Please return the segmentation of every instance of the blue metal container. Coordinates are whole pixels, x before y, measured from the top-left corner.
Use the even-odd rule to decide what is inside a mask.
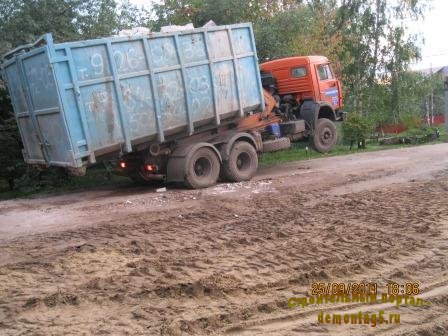
[[[277,123],[273,123],[275,124],[268,125],[266,128],[267,132],[272,135],[273,135],[278,138],[279,137],[281,137],[281,133],[279,124]]]
[[[254,39],[251,24],[236,24],[169,33],[153,33],[149,36],[114,37],[76,42],[54,44],[51,34],[46,34],[34,44],[20,47],[3,56],[1,65],[3,77],[7,82],[24,147],[23,153],[26,163],[73,167],[78,167],[95,162],[96,157],[115,152],[132,152],[137,144],[151,142],[163,142],[170,139],[195,133],[198,127],[217,126],[226,121],[243,117],[248,112],[263,109],[264,103]]]

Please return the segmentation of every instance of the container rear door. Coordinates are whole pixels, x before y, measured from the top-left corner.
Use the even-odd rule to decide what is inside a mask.
[[[24,158],[27,163],[44,164],[46,163],[42,150],[40,138],[37,133],[30,115],[26,96],[22,81],[22,76],[18,61],[11,63],[5,67],[5,74],[8,88],[13,106],[16,119],[21,136],[24,149]]]
[[[15,62],[8,66],[5,70],[20,131],[26,152],[25,159],[28,163],[44,163],[57,166],[74,166],[75,164],[64,119],[61,110],[58,91],[55,82],[54,73],[49,61],[47,46],[30,51],[24,55],[17,57]]]

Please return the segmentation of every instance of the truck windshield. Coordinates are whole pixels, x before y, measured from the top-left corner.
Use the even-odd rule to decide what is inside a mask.
[[[321,64],[323,65],[319,65],[317,69],[319,78],[320,80],[324,80],[333,79],[333,77],[329,64]]]

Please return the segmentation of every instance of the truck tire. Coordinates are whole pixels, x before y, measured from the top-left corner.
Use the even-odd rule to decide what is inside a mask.
[[[186,164],[185,179],[184,181],[186,186],[193,189],[205,188],[216,184],[220,171],[220,160],[212,148],[206,147],[201,147],[194,152],[188,159]]]
[[[290,139],[286,137],[282,137],[277,139],[265,141],[263,143],[263,152],[273,152],[290,148],[291,144],[291,143]]]
[[[245,141],[237,141],[231,148],[229,156],[227,160],[223,162],[221,169],[222,175],[225,179],[231,182],[237,182],[250,180],[253,176],[257,170],[258,166],[258,158],[257,153],[254,147],[249,143]]]
[[[337,132],[335,124],[330,120],[326,118],[322,118],[317,120],[316,126],[314,130],[314,133],[312,137],[312,144],[315,150],[321,153],[326,153],[330,151],[335,145],[337,141]]]

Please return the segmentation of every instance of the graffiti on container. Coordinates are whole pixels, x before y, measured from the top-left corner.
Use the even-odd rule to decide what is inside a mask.
[[[203,75],[197,76],[191,76],[189,79],[189,91],[192,97],[191,102],[192,106],[191,107],[193,114],[198,114],[202,117],[206,117],[210,111],[212,103],[211,94],[211,88],[207,76]]]
[[[190,77],[189,84],[190,90],[194,93],[202,93],[208,91],[209,91],[210,88],[207,77],[203,75],[197,76],[199,77],[194,76]]]
[[[130,72],[142,70],[146,67],[144,62],[145,58],[143,54],[134,48],[130,48],[125,51],[117,50],[113,50],[113,56],[117,69],[119,73]],[[108,73],[107,64],[104,60],[102,53],[93,53],[90,57],[90,67],[93,71],[89,71],[89,67],[78,67],[77,70],[78,74],[78,78],[82,81],[87,80],[90,78],[100,77],[105,75]]]
[[[235,85],[234,80],[233,65],[230,63],[222,63],[220,66],[215,68],[214,71],[216,98],[219,111],[233,111],[236,107]]]
[[[126,108],[131,111],[151,106],[152,102],[151,96],[150,92],[145,92],[140,86],[136,85],[131,85],[129,82],[125,85],[121,85],[123,96],[123,101]]]
[[[222,69],[219,69],[219,71],[216,75],[217,79],[215,82],[216,87],[218,96],[225,100],[227,99],[231,99],[232,93],[232,89],[233,85],[232,80],[233,74],[231,70],[227,67],[223,67]]]
[[[102,55],[99,53],[93,53],[90,58],[90,64],[93,70],[93,74],[98,76],[99,75],[103,75],[104,73],[104,63]],[[85,67],[78,67],[77,71],[78,71],[79,76],[78,76],[81,81],[90,79],[89,78],[89,69]]]
[[[158,44],[153,44],[151,48],[152,61],[156,66],[160,66],[169,65],[169,62],[176,58],[176,51],[173,46],[172,43],[166,42]]]
[[[125,51],[117,50],[113,52],[114,59],[119,73],[122,73],[131,70],[128,72],[137,71],[142,67],[145,67],[143,63],[145,59],[144,55],[140,52],[139,52],[134,48],[130,48]]]
[[[109,89],[103,90],[99,89],[95,90],[91,93],[91,100],[86,101],[85,105],[86,109],[89,113],[94,119],[94,125],[106,125],[109,141],[114,139],[115,126],[116,122],[113,107],[113,102],[111,93]]]
[[[181,84],[180,75],[177,71],[175,74],[170,76],[165,76],[169,78],[159,77],[158,80],[158,87],[160,106],[164,123],[167,125],[179,125],[183,121],[185,121],[185,105],[183,91]]]
[[[229,97],[231,93],[230,89],[232,85],[231,80],[232,82],[232,75],[231,71],[227,69],[224,69],[218,73],[217,78],[218,76],[217,87],[221,95],[224,99],[225,98]]]
[[[94,53],[91,57],[91,64],[94,70],[95,75],[102,75],[104,72],[104,64],[102,55],[98,53]]]
[[[86,74],[87,72],[87,68],[82,68],[78,67],[77,70],[79,75],[78,76],[79,80],[83,81],[84,80],[88,79],[88,75]]]
[[[89,61],[90,65],[89,67],[81,66],[77,67],[78,77],[80,81],[82,81],[103,76],[107,73],[107,63],[104,61],[102,53],[96,52],[91,54]]]
[[[192,35],[188,40],[185,40],[180,43],[181,44],[181,48],[182,54],[186,62],[187,61],[204,59],[206,56],[203,44],[203,40],[201,36],[196,36]]]
[[[219,58],[231,56],[231,51],[229,41],[229,37],[227,31],[214,31],[216,32],[209,33],[210,38],[209,40],[211,53],[213,58]]]
[[[151,123],[153,119],[153,101],[150,93],[151,91],[149,85],[143,89],[140,85],[133,83],[134,84],[128,83],[121,85],[124,106],[128,112],[130,129],[133,135],[139,135],[149,127],[154,127]]]
[[[241,84],[244,87],[250,87],[250,82],[249,84],[246,80],[251,77],[249,72],[248,74],[248,69],[240,64],[238,64],[238,68],[239,80]],[[248,90],[240,90],[240,99],[243,105],[247,102],[248,98]]]

